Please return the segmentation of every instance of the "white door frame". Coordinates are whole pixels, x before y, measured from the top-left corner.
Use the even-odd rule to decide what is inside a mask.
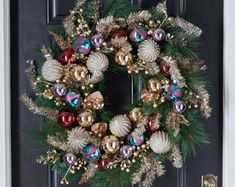
[[[11,187],[11,147],[10,124],[11,126],[10,119],[10,28],[10,23],[9,4],[10,6],[9,0],[1,0],[0,3],[0,166],[0,187]]]
[[[223,130],[223,187],[229,187],[234,186],[234,182],[235,174],[234,170],[235,166],[235,114],[235,66],[235,24],[234,20],[235,14],[235,1],[231,0],[224,0],[224,62],[220,62],[224,64],[224,117]],[[11,126],[10,119],[10,17],[9,0],[2,0],[0,3],[0,161],[1,165],[0,170],[0,187],[11,187],[11,157],[10,124]]]

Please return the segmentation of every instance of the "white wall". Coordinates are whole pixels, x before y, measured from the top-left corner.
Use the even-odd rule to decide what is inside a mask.
[[[10,86],[10,78],[9,74],[10,70],[9,49],[10,44],[9,39],[9,0],[1,0],[0,3],[0,166],[0,187],[11,187],[11,175],[10,168],[11,156],[10,151],[11,147],[10,142]]]
[[[234,186],[235,173],[234,168],[235,170],[235,20],[234,22],[235,14],[235,0],[224,0],[225,4],[224,5],[224,124],[220,124],[224,126],[223,139],[223,187],[230,187]]]

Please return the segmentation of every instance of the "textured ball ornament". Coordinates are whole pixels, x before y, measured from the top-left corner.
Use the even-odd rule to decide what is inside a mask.
[[[160,132],[154,132],[156,133],[152,134],[149,141],[150,141],[150,147],[154,152],[159,154],[163,154],[167,152],[171,149],[171,144],[167,134],[164,132],[158,131]]]
[[[85,160],[93,162],[97,162],[100,159],[101,155],[99,148],[98,149],[95,145],[91,145],[91,144],[87,146],[82,149],[82,154],[85,159]]]
[[[152,80],[151,78],[148,82],[148,90],[151,92],[161,93],[162,89],[161,83],[158,79],[154,78]]]
[[[137,42],[137,43],[141,42],[145,40],[147,36],[147,32],[145,28],[142,26],[136,26],[138,27],[134,27],[129,36],[129,37],[132,42]]]
[[[63,84],[56,84],[53,86],[53,90],[56,95],[61,96],[65,96],[67,92],[67,89],[65,85]]]
[[[83,149],[87,144],[88,146],[89,140],[87,138],[88,135],[89,137],[89,132],[84,129],[85,128],[79,127],[74,127],[76,128],[72,128],[69,132],[68,130],[67,145],[73,149],[78,150]]]
[[[74,113],[66,111],[60,111],[59,114],[58,119],[58,123],[65,127],[68,127],[72,125],[76,122],[76,118],[74,114]]]
[[[75,52],[73,49],[68,49],[70,50],[65,50],[61,52],[59,59],[60,59],[59,61],[63,64],[65,65],[69,63],[74,63],[78,60],[73,56]]]
[[[90,40],[84,37],[80,36],[76,38],[75,38],[72,43],[73,50],[78,53],[81,54],[82,54],[86,55],[90,53],[91,49],[91,42],[89,41]]]
[[[127,53],[120,50],[121,51],[118,51],[115,55],[115,62],[120,65],[123,66],[127,66],[131,64],[133,60],[133,57],[131,53],[129,52]]]
[[[92,125],[91,128],[91,132],[98,136],[99,137],[103,137],[105,134],[108,128],[108,127],[107,123],[96,123]]]
[[[143,113],[142,108],[135,108],[131,110],[128,117],[129,117],[129,118],[132,122],[136,122],[143,117]]]
[[[160,54],[160,50],[158,45],[157,44],[157,43],[150,39],[143,41],[139,46],[138,51],[138,55],[140,59],[146,62],[151,62],[155,61]]]
[[[79,113],[78,119],[78,123],[83,127],[90,127],[93,123],[94,119],[91,112],[87,111],[82,112],[80,115]]]
[[[124,137],[129,134],[129,133],[131,129],[131,123],[129,119],[126,115],[117,115],[119,116],[115,116],[110,122],[109,127],[112,134],[118,137]]]
[[[66,100],[70,106],[75,107],[80,107],[82,104],[82,98],[79,92],[71,90],[69,91],[68,91],[65,97]]]
[[[100,52],[96,52],[91,54],[90,54],[87,60],[87,64],[86,64],[88,69],[91,73],[100,72],[105,72],[107,69],[109,64],[109,60],[108,60],[107,56]]]
[[[163,29],[159,28],[158,28],[154,30],[152,35],[154,40],[158,42],[159,42],[165,39],[165,31]]]
[[[145,138],[143,133],[141,136],[134,136],[133,134],[129,134],[131,135],[128,135],[128,140],[132,146],[139,146],[143,144],[144,142],[144,140]]]
[[[45,61],[41,69],[43,78],[48,81],[55,81],[60,79],[63,75],[63,65],[56,60],[54,59],[50,59],[46,61]]]
[[[97,47],[101,47],[104,41],[103,35],[101,34],[97,34],[93,36],[92,35],[91,41],[92,39],[92,44]]]
[[[147,122],[146,126],[148,130],[154,133],[155,132],[160,128],[160,124],[156,123],[156,119],[157,115],[152,115],[147,118]]]
[[[107,136],[102,139],[102,147],[107,154],[114,154],[118,151],[120,147],[120,143],[118,139],[118,138],[113,135],[109,135],[111,136]]]
[[[69,153],[65,154],[65,156],[63,158],[65,163],[69,164],[70,165],[76,164],[75,163],[77,160],[77,158],[75,154],[71,153]]]
[[[178,85],[174,84],[169,84],[167,87],[166,91],[167,93],[166,92],[165,98],[169,100],[174,100],[179,99],[182,95],[182,91],[180,87]]]
[[[80,81],[85,79],[88,73],[88,71],[86,67],[84,66],[76,66],[74,69],[74,76],[77,81]]]
[[[132,156],[133,151],[131,147],[132,146],[126,145],[122,146],[120,149],[120,153],[123,158],[128,158]]]
[[[176,113],[182,113],[186,110],[186,106],[185,102],[184,102],[180,100],[176,101],[173,103],[173,111]]]
[[[125,30],[123,29],[119,29],[115,30],[112,34],[112,39],[125,38],[127,38],[127,34]]]

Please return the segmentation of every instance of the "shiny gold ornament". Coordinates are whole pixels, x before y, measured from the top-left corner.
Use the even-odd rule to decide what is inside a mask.
[[[102,144],[102,147],[106,153],[110,154],[114,154],[118,151],[120,147],[120,143],[118,139],[118,138],[113,135],[108,136],[104,137],[101,144]]]
[[[157,79],[150,79],[148,82],[148,89],[150,92],[154,92],[159,93],[161,92],[162,88],[160,81]]]
[[[134,108],[134,109],[130,111],[128,118],[129,116],[129,118],[132,122],[136,122],[143,117],[143,113],[142,108]]]
[[[120,50],[116,53],[115,58],[115,62],[120,65],[125,66],[129,65],[131,64],[133,59],[132,54],[128,52],[128,53],[125,52],[121,50]]]
[[[92,108],[98,110],[103,108],[104,104],[104,99],[102,95],[99,91],[97,91],[89,95],[86,99],[86,101],[84,105],[85,108]]]
[[[144,89],[141,93],[141,98],[143,102],[148,102],[155,101],[161,96],[157,93],[153,93],[149,91],[146,89]]]
[[[98,136],[99,137],[103,137],[106,132],[108,127],[107,123],[96,123],[92,125],[91,128],[91,132]]]
[[[78,66],[80,65],[74,67],[74,76],[77,81],[80,81],[85,79],[87,75],[88,71],[86,67],[84,66]]]
[[[80,113],[78,117],[78,121],[81,126],[84,127],[90,127],[92,124],[94,120],[91,112],[89,111],[85,111],[81,113]]]

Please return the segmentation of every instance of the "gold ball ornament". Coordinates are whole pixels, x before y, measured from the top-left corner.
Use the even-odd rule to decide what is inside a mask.
[[[129,118],[132,122],[136,122],[143,117],[143,113],[142,108],[135,108],[131,110],[128,117],[129,117]]]
[[[123,66],[127,66],[131,64],[133,59],[133,58],[132,54],[128,52],[129,53],[124,52],[120,50],[116,53],[115,58],[115,62],[120,65]]]
[[[88,69],[84,66],[78,66],[80,65],[74,67],[74,76],[77,81],[80,81],[85,79],[88,73]]]
[[[45,61],[42,67],[42,70],[41,68],[43,78],[48,81],[55,81],[60,79],[63,75],[63,69],[64,69],[62,64],[56,60],[54,59],[47,59],[49,60]]]
[[[151,93],[152,92],[160,93],[162,89],[161,82],[157,79],[150,79],[148,82],[148,89]]]
[[[108,127],[107,123],[94,123],[91,127],[91,132],[93,133],[99,137],[103,137],[106,132]]]
[[[160,50],[158,44],[154,41],[151,39],[150,39],[143,41],[139,46],[138,51],[138,55],[140,59],[146,62],[151,62],[155,61],[160,54]]]
[[[117,116],[116,116],[110,121],[109,128],[112,134],[118,137],[124,137],[129,134],[129,133],[131,129],[131,123],[129,119],[126,115],[119,115]]]
[[[102,144],[102,147],[107,154],[114,154],[118,151],[120,147],[120,143],[117,137],[113,135],[108,136],[104,137],[101,144]]]
[[[104,53],[99,52],[95,52],[95,53],[90,54],[87,60],[87,64],[86,64],[88,69],[91,73],[100,72],[105,72],[107,70],[109,63],[109,61],[107,57]]]
[[[150,141],[150,147],[155,153],[162,154],[167,153],[171,148],[171,143],[168,137],[168,135],[164,132],[158,131],[154,133],[153,133],[150,138],[149,143]]]
[[[91,112],[89,111],[85,111],[81,113],[80,113],[78,117],[78,123],[83,127],[90,127],[93,123],[94,120]]]

